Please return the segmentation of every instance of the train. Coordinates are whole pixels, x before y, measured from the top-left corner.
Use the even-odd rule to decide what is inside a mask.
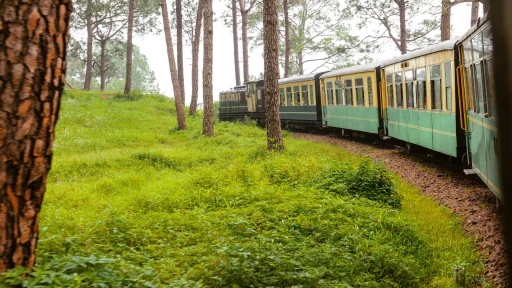
[[[499,200],[503,201],[498,168],[499,151],[498,140],[498,118],[496,106],[492,63],[493,45],[490,19],[487,15],[482,18],[461,37],[437,44],[386,60],[336,70],[279,79],[280,118],[283,126],[299,127],[338,128],[344,133],[369,134],[384,140],[395,139],[404,142],[407,149],[415,145],[447,156],[461,159],[466,165],[465,173],[478,175]],[[263,81],[255,81],[220,93],[219,121],[232,121],[252,119],[263,125],[265,120],[265,97]]]

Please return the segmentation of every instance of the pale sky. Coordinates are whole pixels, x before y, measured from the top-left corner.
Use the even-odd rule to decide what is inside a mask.
[[[222,20],[214,22],[213,61],[213,82],[214,100],[218,100],[219,92],[227,90],[235,85],[232,33],[231,28],[225,27]],[[158,35],[136,36],[134,43],[140,47],[142,52],[148,57],[148,61],[151,68],[155,73],[161,92],[165,95],[172,97],[173,93],[164,34],[161,26],[162,32]],[[466,4],[461,4],[452,8],[452,37],[462,36],[470,27],[470,7]],[[184,51],[185,85],[186,105],[190,105],[191,93],[191,47],[185,46]],[[249,60],[250,75],[258,75],[264,70],[263,53],[263,49],[262,48],[250,51]],[[199,74],[199,103],[202,103],[202,44],[201,42]],[[390,53],[383,53],[373,57],[375,61],[388,59],[399,54],[397,50],[390,49]],[[223,11],[226,7],[220,4],[214,4],[214,13],[218,16],[222,15]],[[240,57],[241,82],[243,80],[243,68],[242,47],[241,40],[239,45]],[[176,45],[176,39],[173,37],[173,44]],[[362,33],[359,37],[365,37]],[[306,67],[305,73],[309,72]]]

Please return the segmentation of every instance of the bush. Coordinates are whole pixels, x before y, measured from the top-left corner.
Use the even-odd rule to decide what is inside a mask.
[[[346,164],[342,165],[339,164],[323,173],[318,181],[318,188],[324,191],[340,195],[351,195],[366,198],[392,207],[396,209],[400,208],[402,199],[395,186],[387,169],[382,164],[373,164],[371,158],[365,157],[358,165],[355,169]]]
[[[144,95],[142,91],[138,89],[134,89],[129,92],[129,94],[124,94],[124,92],[117,92],[114,97],[113,99],[119,101],[138,101],[143,98]]]

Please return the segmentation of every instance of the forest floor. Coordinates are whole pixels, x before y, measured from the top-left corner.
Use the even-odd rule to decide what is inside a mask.
[[[503,236],[503,220],[496,207],[496,197],[476,175],[466,176],[462,171],[462,166],[456,163],[450,163],[446,160],[436,161],[422,153],[413,153],[407,154],[403,148],[398,147],[390,148],[389,144],[385,147],[377,141],[360,140],[350,137],[315,135],[304,133],[292,133],[295,138],[327,143],[340,147],[352,153],[369,156],[379,161],[406,181],[420,188],[422,194],[432,198],[441,205],[451,209],[458,216],[464,219],[463,224],[465,231],[477,237],[479,253],[484,257],[486,279],[497,287],[506,287],[509,280],[505,242]]]
[[[201,117],[187,117],[188,131],[177,131],[175,104],[163,96],[154,95],[126,98],[116,96],[105,99],[98,93],[67,90],[63,96],[50,175],[40,218],[37,268],[33,271],[17,269],[0,276],[0,288],[19,285],[26,287],[340,287],[457,287],[453,269],[465,269],[458,279],[468,285],[489,285],[480,280],[485,274],[483,258],[476,249],[477,238],[465,232],[463,220],[431,198],[421,195],[420,190],[381,165],[346,148],[294,138],[291,133],[284,131],[286,150],[280,154],[266,151],[266,132],[252,123],[216,123],[214,138],[202,136]]]

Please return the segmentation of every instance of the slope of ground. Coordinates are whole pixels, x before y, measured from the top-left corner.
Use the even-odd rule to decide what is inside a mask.
[[[216,125],[216,136],[210,139],[201,136],[201,118],[188,118],[188,131],[176,131],[175,112],[172,102],[161,96],[147,96],[133,99],[103,98],[93,93],[67,91],[63,100],[52,169],[40,222],[40,237],[37,269],[20,279],[23,269],[12,270],[0,279],[6,285],[64,287],[214,287],[455,287],[454,268],[464,268],[467,281],[484,274],[481,259],[474,248],[475,239],[464,235],[460,220],[449,211],[372,162],[331,145],[295,139],[285,134],[286,149],[285,153],[273,154],[266,151],[265,131],[251,125],[221,123]]]

